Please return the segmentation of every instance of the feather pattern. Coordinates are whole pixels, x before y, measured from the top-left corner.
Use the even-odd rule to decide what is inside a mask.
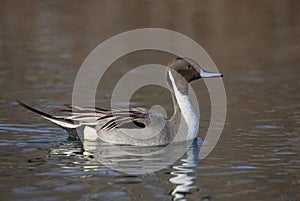
[[[65,105],[66,108],[60,111],[66,112],[71,114],[71,116],[65,118],[75,121],[79,121],[84,124],[83,121],[92,123],[93,121],[95,125],[102,125],[98,131],[105,130],[120,128],[124,127],[128,128],[132,127],[133,123],[138,127],[143,128],[150,124],[149,112],[147,109],[139,107],[137,108],[132,108],[128,110],[123,108],[115,108],[111,109],[100,107],[90,108],[92,107],[82,107],[70,105]]]

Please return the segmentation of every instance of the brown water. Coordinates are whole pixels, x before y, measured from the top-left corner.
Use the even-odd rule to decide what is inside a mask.
[[[0,83],[1,87],[0,144],[0,200],[177,200],[282,200],[291,201],[300,199],[300,160],[299,156],[300,90],[299,74],[300,70],[300,1],[295,1],[162,1],[104,1],[0,1],[1,18]],[[80,145],[66,140],[67,134],[59,128],[35,115],[24,110],[15,104],[15,99],[20,99],[31,105],[53,113],[56,106],[71,102],[72,88],[76,74],[85,57],[99,44],[110,37],[128,30],[146,27],[153,27],[170,29],[187,35],[204,47],[214,60],[220,71],[225,75],[223,79],[227,94],[228,110],[225,128],[219,142],[211,154],[203,160],[198,160],[197,142],[192,145],[184,156],[171,166],[155,173],[140,175],[129,175],[112,170],[99,163],[89,156],[83,155]],[[108,105],[111,92],[117,80],[132,67],[153,62],[166,63],[170,56],[160,52],[146,51],[132,54],[122,58],[113,65],[100,83],[97,98],[98,105]],[[149,107],[153,104],[165,104],[165,108],[171,108],[168,97],[164,97],[165,91],[157,88],[146,88],[135,95],[134,100],[136,105]],[[199,137],[204,137],[210,120],[209,99],[204,83],[198,80],[193,85],[200,103],[201,115],[201,129]]]

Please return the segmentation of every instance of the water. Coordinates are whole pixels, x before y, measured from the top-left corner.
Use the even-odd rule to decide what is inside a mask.
[[[1,38],[0,81],[1,89],[0,142],[0,200],[199,200],[300,200],[300,193],[299,125],[300,119],[299,71],[300,57],[299,1],[253,1],[249,2],[233,1],[191,1],[187,2],[177,1],[152,2],[94,1],[87,3],[79,1],[35,1],[29,2],[1,1]],[[160,171],[140,175],[123,173],[107,167],[109,164],[98,163],[100,155],[93,155],[83,150],[81,145],[67,140],[67,134],[59,128],[35,115],[24,110],[15,104],[15,99],[20,99],[29,104],[47,112],[56,113],[59,105],[71,102],[72,89],[76,74],[81,64],[90,51],[106,39],[114,35],[131,29],[144,27],[160,27],[174,30],[187,35],[196,41],[206,49],[224,75],[223,79],[228,99],[228,110],[225,128],[217,145],[211,154],[203,160],[198,159],[199,142],[194,142],[185,154],[173,164],[168,164]],[[161,52],[145,51],[131,54],[115,62],[100,82],[97,95],[97,105],[109,106],[110,95],[116,82],[131,68],[154,61],[163,64],[172,56]],[[150,87],[141,89],[133,98],[133,105],[149,107],[155,104],[163,105],[171,113],[170,98],[163,89]],[[202,80],[192,83],[200,103],[201,116],[199,137],[203,138],[209,125],[210,115],[210,103],[207,90]],[[120,167],[137,170],[141,168],[138,162],[122,161],[120,157],[112,154],[103,156],[119,159]],[[163,165],[162,160],[151,158],[148,165]],[[92,149],[97,150],[97,145],[89,144]]]

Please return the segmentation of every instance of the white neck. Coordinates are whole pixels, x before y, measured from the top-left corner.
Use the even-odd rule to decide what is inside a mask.
[[[175,97],[179,106],[182,115],[187,124],[188,128],[188,140],[194,139],[198,134],[199,125],[199,121],[196,113],[191,103],[188,95],[183,95],[178,89],[176,85],[176,83],[172,74],[169,70],[168,73],[168,75],[170,79],[173,89]]]

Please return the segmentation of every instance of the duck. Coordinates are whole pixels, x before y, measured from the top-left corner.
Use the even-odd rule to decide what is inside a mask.
[[[172,96],[174,111],[172,117],[168,118],[157,111],[139,107],[127,109],[125,108],[83,107],[74,105],[65,105],[61,111],[67,113],[67,115],[59,116],[55,116],[34,108],[18,100],[17,103],[24,108],[41,116],[67,131],[69,138],[81,141],[90,140],[98,140],[113,144],[122,145],[145,146],[153,146],[166,145],[175,142],[191,141],[198,137],[199,129],[199,118],[190,100],[188,87],[190,82],[203,78],[219,78],[224,76],[218,72],[209,72],[203,69],[197,62],[190,58],[184,57],[175,57],[166,65],[166,82]]]

